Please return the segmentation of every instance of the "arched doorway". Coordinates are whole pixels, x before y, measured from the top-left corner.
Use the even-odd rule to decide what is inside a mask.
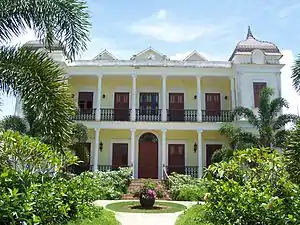
[[[157,179],[158,177],[158,138],[152,133],[144,133],[139,139],[139,145],[138,166],[138,177],[141,178],[150,178]]]

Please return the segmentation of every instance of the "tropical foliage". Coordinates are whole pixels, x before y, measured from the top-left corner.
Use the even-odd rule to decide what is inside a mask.
[[[296,91],[300,94],[300,55],[298,55],[297,59],[296,59],[294,64],[292,68],[292,75],[291,77],[293,81],[293,85]]]
[[[199,201],[203,199],[204,195],[207,191],[206,185],[206,181],[203,179],[194,178],[188,175],[185,175],[173,173],[169,176],[169,189],[171,196],[172,200],[183,201]]]
[[[74,112],[73,101],[67,85],[64,81],[64,77],[65,73],[53,59],[49,58],[47,51],[38,51],[26,48],[22,48],[2,46],[0,49],[0,90],[8,94],[18,95],[22,100],[24,107],[31,109],[36,117],[41,123],[41,133],[45,143],[49,143],[61,150],[70,143],[70,132],[69,128],[71,124],[70,117]],[[86,43],[88,39],[90,25],[86,2],[79,0],[20,0],[16,1],[6,0],[0,2],[0,42],[7,43],[13,38],[23,33],[26,28],[34,30],[37,37],[42,40],[48,50],[51,51],[54,41],[58,40],[61,47],[68,58],[72,60],[77,54],[86,49]]]
[[[92,219],[103,214],[100,208],[94,208],[93,201],[100,199],[119,199],[127,190],[128,183],[130,182],[131,173],[131,169],[123,169],[106,173],[100,172],[95,174],[87,172],[77,176],[71,176],[63,172],[64,168],[73,163],[76,159],[70,152],[58,153],[54,151],[52,146],[42,143],[38,139],[24,135],[11,131],[7,131],[0,136],[0,224],[59,224],[63,224],[71,220],[82,219]],[[110,220],[115,221],[111,215]]]
[[[290,175],[290,179],[294,182],[300,185],[300,121],[298,121],[294,130],[290,132],[290,134],[287,139],[289,140],[286,142],[284,152],[286,167]]]
[[[252,135],[251,137],[249,133],[245,133],[240,136],[248,135],[246,142],[251,142],[249,143],[255,146],[272,147],[282,147],[286,137],[287,133],[284,126],[291,122],[295,122],[298,117],[292,114],[280,114],[283,108],[288,108],[288,102],[284,98],[280,97],[273,99],[272,100],[273,90],[269,88],[265,88],[260,92],[260,97],[257,116],[252,109],[243,107],[237,107],[233,112],[233,116],[241,116],[247,119],[250,124],[259,131],[257,136]],[[245,140],[241,140],[242,143]]]
[[[263,148],[259,149],[255,148],[248,148],[248,149],[235,151],[232,159],[227,162],[216,163],[210,166],[206,177],[208,191],[203,198],[206,204],[201,207],[203,213],[195,214],[194,212],[199,212],[200,208],[199,206],[192,208],[184,215],[179,219],[178,224],[226,224],[249,225],[258,224],[271,225],[276,224],[280,225],[293,224],[299,224],[300,218],[299,208],[300,206],[300,191],[298,186],[290,181],[288,173],[285,168],[284,160],[282,154],[275,151],[272,152],[268,149]],[[189,219],[186,215],[193,215]]]

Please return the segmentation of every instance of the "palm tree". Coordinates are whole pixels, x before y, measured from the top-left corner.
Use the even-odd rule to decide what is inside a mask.
[[[300,54],[297,59],[296,59],[294,64],[292,68],[292,74],[291,78],[293,79],[293,85],[296,91],[300,94]]]
[[[291,114],[280,114],[283,107],[288,108],[288,102],[284,98],[280,97],[274,99],[270,99],[274,93],[272,89],[268,88],[264,88],[260,94],[260,98],[258,108],[258,112],[256,116],[252,109],[243,107],[239,107],[235,108],[233,112],[233,116],[242,116],[248,120],[248,122],[256,128],[258,132],[258,136],[254,139],[253,145],[256,145],[266,147],[283,147],[284,142],[287,132],[285,129],[285,125],[286,125],[290,122],[296,122],[298,116]]]
[[[243,149],[254,146],[257,146],[259,141],[256,135],[250,132],[245,131],[240,128],[235,126],[231,123],[223,123],[220,128],[219,131],[222,136],[226,137],[228,141],[228,145],[223,146],[221,149],[216,150],[212,156],[212,162],[215,163],[223,161],[227,161],[231,159],[233,155],[234,150],[241,149]]]
[[[51,144],[61,151],[65,146],[70,144],[70,135],[72,131],[68,128],[74,123],[69,119],[74,112],[74,104],[68,86],[64,81],[65,72],[55,61],[48,56],[47,52],[43,52],[22,47],[21,48],[15,47],[0,46],[0,90],[8,94],[18,95],[21,99],[24,107],[31,109],[34,114],[41,123],[41,134],[44,138],[45,142]],[[86,43],[89,39],[89,27],[90,29],[89,15],[87,11],[87,4],[81,0],[0,0],[0,43],[6,43],[11,39],[22,34],[27,27],[35,31],[36,36],[44,43],[46,48],[51,52],[54,41],[57,40],[66,56],[71,60],[74,60],[76,56],[86,49]]]

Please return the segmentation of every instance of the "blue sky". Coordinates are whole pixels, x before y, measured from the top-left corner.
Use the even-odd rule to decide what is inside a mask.
[[[259,0],[246,1],[236,0],[228,0],[224,1],[216,0],[201,1],[197,0],[180,1],[168,0],[120,0],[116,1],[108,0],[89,0],[88,3],[92,18],[91,41],[88,45],[88,50],[82,55],[81,59],[90,59],[105,48],[120,59],[127,59],[134,54],[150,46],[174,59],[181,59],[195,48],[210,60],[227,60],[234,49],[237,42],[246,36],[247,28],[250,24],[254,35],[257,39],[271,41],[278,45],[284,55],[282,63],[287,64],[282,71],[282,91],[283,97],[287,98],[292,106],[289,112],[297,113],[297,106],[300,99],[291,87],[290,68],[296,54],[300,53],[300,34],[296,26],[300,13],[300,2],[296,0],[275,1],[267,0],[263,1]],[[5,97],[0,116],[13,113],[14,99]],[[33,33],[29,32],[20,38],[12,40],[13,44],[35,39]]]

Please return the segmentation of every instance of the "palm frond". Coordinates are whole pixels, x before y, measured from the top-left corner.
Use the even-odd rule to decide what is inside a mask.
[[[299,118],[297,115],[291,114],[284,114],[282,115],[281,115],[277,118],[276,119],[273,125],[273,130],[277,130],[283,128],[284,128],[284,126],[291,122],[296,123]]]
[[[233,110],[232,115],[234,117],[238,115],[238,116],[242,116],[246,118],[250,124],[256,127],[260,126],[259,125],[259,122],[253,111],[251,109],[244,107],[238,107]]]
[[[18,49],[11,47],[0,47],[0,89],[9,92],[17,93],[20,97],[25,107],[33,111],[41,123],[42,130],[41,131],[42,136],[45,137],[45,142],[51,144],[55,147],[61,150],[70,143],[70,127],[72,123],[70,119],[74,112],[74,105],[71,94],[67,85],[63,82],[64,71],[57,64],[54,60],[48,57],[47,53],[43,53],[38,51],[34,51],[22,48]]]
[[[6,116],[2,119],[0,124],[1,128],[2,129],[6,131],[9,130],[16,131],[22,134],[26,134],[28,127],[26,122],[27,121],[22,118],[18,116],[11,115],[7,116]]]
[[[300,55],[298,55],[297,59],[296,59],[294,64],[292,68],[292,75],[291,77],[293,81],[293,86],[298,93],[300,93]]]
[[[286,130],[279,130],[279,131],[275,133],[274,142],[274,147],[278,147],[281,148],[285,147],[286,142],[288,137],[290,133],[290,131]]]
[[[259,100],[258,110],[259,120],[266,121],[267,121],[271,120],[270,107],[271,98],[274,93],[273,89],[266,87],[268,88],[263,88],[260,93]]]
[[[284,108],[288,108],[289,106],[288,101],[285,99],[281,97],[277,98],[276,98],[271,101],[270,106],[270,113],[272,117],[274,117],[278,115],[278,113],[280,113],[283,107]]]
[[[87,48],[86,43],[89,39],[90,19],[87,9],[87,5],[85,1],[79,0],[0,0],[0,41],[8,41],[15,36],[19,36],[28,27],[34,30],[37,36],[40,40],[44,40],[50,49],[54,42],[54,40],[58,40],[68,58],[72,59]]]

